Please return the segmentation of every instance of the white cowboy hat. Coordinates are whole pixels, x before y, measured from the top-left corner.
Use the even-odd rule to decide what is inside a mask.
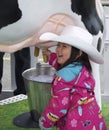
[[[92,44],[93,40],[93,36],[86,30],[82,28],[75,26],[69,25],[71,26],[67,26],[65,27],[60,35],[54,34],[56,33],[48,32],[44,33],[40,36],[40,40],[47,41],[52,41],[64,43],[68,44],[77,48],[81,50],[87,54],[88,54],[88,55],[90,59],[91,60],[96,63],[100,64],[104,63],[103,57],[102,56],[98,51]]]

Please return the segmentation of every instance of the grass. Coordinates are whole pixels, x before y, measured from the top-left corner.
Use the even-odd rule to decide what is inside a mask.
[[[41,130],[38,128],[24,128],[18,127],[13,124],[13,119],[17,116],[23,113],[28,112],[29,112],[28,100],[22,100],[24,101],[19,101],[19,102],[6,105],[0,106],[0,130]],[[106,122],[107,126],[107,130],[109,130],[109,104],[105,103],[103,103],[102,106],[103,112]],[[56,128],[52,129],[55,130],[55,129]]]
[[[14,103],[6,105],[0,106],[0,130],[41,130],[38,128],[22,128],[17,126],[13,124],[13,119],[17,116],[22,114],[26,112],[27,112],[31,111],[29,110],[28,101],[28,100],[25,100],[21,101]],[[55,130],[55,129],[56,128],[52,129]]]
[[[107,130],[109,130],[109,103],[103,102],[102,105],[102,111],[105,118],[106,123],[107,127]]]

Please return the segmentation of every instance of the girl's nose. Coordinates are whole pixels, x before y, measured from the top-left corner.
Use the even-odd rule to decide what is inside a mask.
[[[62,46],[60,44],[57,48],[58,51],[61,51],[62,50]]]
[[[60,47],[56,49],[56,51],[58,54],[61,53],[61,47]]]

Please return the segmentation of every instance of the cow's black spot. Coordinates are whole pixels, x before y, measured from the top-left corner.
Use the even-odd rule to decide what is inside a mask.
[[[7,26],[9,24],[11,24],[17,21],[21,18],[22,14],[21,10],[19,8],[18,4],[18,0],[0,0],[0,28]]]
[[[101,51],[102,41],[100,37],[98,40],[97,46],[97,50],[100,52]]]
[[[71,0],[71,7],[72,11],[73,11],[79,15],[81,15],[82,19],[83,22],[86,27],[90,33],[95,35],[98,34],[99,31],[101,30],[103,33],[103,26],[102,22],[97,13],[95,4],[95,0]]]

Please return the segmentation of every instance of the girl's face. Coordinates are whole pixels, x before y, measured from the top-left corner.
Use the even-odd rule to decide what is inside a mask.
[[[57,58],[57,62],[61,65],[62,65],[70,58],[71,54],[71,52],[72,46],[62,43],[58,43],[57,47],[56,48]]]

